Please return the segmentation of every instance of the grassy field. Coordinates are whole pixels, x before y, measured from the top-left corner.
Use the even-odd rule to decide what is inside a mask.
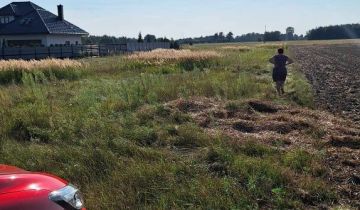
[[[305,208],[322,204],[331,205],[336,202],[337,196],[324,176],[327,170],[321,167],[322,159],[321,152],[310,153],[301,149],[283,150],[277,146],[268,146],[249,138],[234,139],[219,131],[209,133],[187,113],[167,105],[177,100],[193,100],[197,98],[209,98],[223,104],[228,110],[247,109],[245,105],[249,100],[266,101],[282,106],[314,108],[311,88],[302,74],[292,68],[284,97],[277,97],[271,78],[271,67],[267,61],[275,52],[279,45],[252,44],[248,45],[199,45],[180,52],[156,52],[126,56],[82,59],[76,68],[70,65],[61,70],[55,68],[34,68],[31,72],[23,70],[16,74],[9,73],[13,68],[0,70],[0,80],[3,84],[0,88],[0,162],[29,170],[53,173],[70,181],[82,189],[88,209],[180,209],[184,208],[225,209],[249,209],[272,208],[278,209]],[[321,131],[311,133],[312,138],[320,138]]]

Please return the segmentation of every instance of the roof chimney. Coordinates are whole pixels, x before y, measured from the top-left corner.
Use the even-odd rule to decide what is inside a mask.
[[[56,6],[58,7],[58,17],[60,21],[63,21],[64,20],[64,16],[63,5],[59,4],[61,5]]]

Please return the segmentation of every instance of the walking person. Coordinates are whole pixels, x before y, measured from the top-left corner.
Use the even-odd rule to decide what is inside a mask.
[[[291,64],[295,62],[290,58],[285,55],[284,54],[284,49],[280,48],[279,50],[278,48],[278,55],[276,55],[269,60],[270,63],[274,64],[273,75],[273,80],[276,84],[276,88],[277,92],[279,95],[283,95],[285,93],[284,89],[284,85],[287,77],[287,70],[286,66]]]

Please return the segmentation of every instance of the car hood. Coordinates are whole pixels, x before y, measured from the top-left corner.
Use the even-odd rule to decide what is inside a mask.
[[[0,175],[5,174],[23,173],[27,171],[24,170],[13,166],[1,165],[0,163]]]
[[[24,191],[32,191],[30,190],[37,191],[44,190],[53,191],[58,190],[66,186],[68,182],[60,178],[48,174],[27,172],[27,171],[15,167],[9,166],[0,166],[0,194],[17,192]]]

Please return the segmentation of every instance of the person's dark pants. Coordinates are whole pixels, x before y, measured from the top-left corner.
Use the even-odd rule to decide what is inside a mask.
[[[276,89],[279,95],[280,95],[285,93],[284,89],[285,81],[276,81]]]
[[[276,89],[279,95],[283,94],[285,93],[284,89],[284,85],[287,77],[287,69],[280,69],[274,68],[273,73],[273,80],[276,84]]]

